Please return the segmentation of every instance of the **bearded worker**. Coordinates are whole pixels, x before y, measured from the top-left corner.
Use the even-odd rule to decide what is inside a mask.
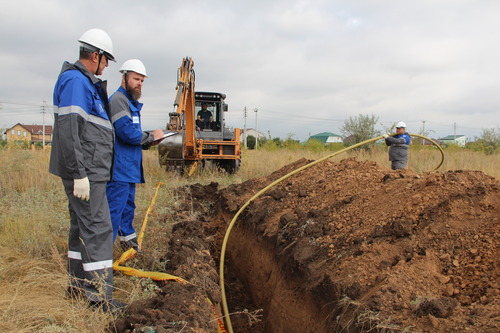
[[[131,247],[140,252],[136,233],[133,225],[135,206],[136,183],[145,183],[142,161],[142,150],[147,149],[159,143],[164,134],[160,128],[153,131],[142,131],[141,122],[141,111],[143,104],[139,102],[142,92],[142,86],[147,74],[144,64],[139,59],[131,59],[124,62],[120,70],[122,77],[121,87],[110,97],[110,111],[111,119],[115,132],[114,153],[112,175],[112,180],[108,182],[106,190],[113,229],[113,242],[118,236],[123,249]]]

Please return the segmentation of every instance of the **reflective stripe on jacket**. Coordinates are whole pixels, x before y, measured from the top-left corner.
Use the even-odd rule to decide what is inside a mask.
[[[143,132],[141,126],[141,111],[143,104],[137,101],[131,99],[127,92],[123,87],[119,87],[119,89],[111,96],[110,101],[111,120],[115,130],[115,148],[112,180],[133,183],[145,183],[142,162],[142,153],[143,145],[152,142],[152,135],[147,132]]]

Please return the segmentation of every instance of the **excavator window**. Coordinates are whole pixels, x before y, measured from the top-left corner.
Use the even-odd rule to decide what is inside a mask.
[[[196,122],[199,129],[203,131],[221,131],[220,120],[220,114],[221,116],[220,107],[220,103],[218,103],[207,101],[196,101],[195,106]]]

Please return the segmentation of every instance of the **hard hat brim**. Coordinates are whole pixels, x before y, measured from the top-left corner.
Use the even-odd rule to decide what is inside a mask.
[[[115,58],[114,57],[114,56],[107,52],[104,52],[105,57],[110,61],[116,62]]]

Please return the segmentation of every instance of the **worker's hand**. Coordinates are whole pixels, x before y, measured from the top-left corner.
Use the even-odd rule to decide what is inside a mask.
[[[383,138],[385,139],[389,137],[389,135],[387,134],[383,134]]]
[[[162,137],[163,139],[164,133],[162,129],[157,129],[152,132],[152,133],[155,141],[161,139]]]
[[[84,200],[89,200],[90,194],[90,186],[89,182],[88,177],[86,177],[82,179],[74,179],[74,188],[73,195],[77,198]]]
[[[162,129],[157,129],[152,132],[154,140],[150,145],[153,146],[158,145],[161,141],[164,135],[164,133]]]

